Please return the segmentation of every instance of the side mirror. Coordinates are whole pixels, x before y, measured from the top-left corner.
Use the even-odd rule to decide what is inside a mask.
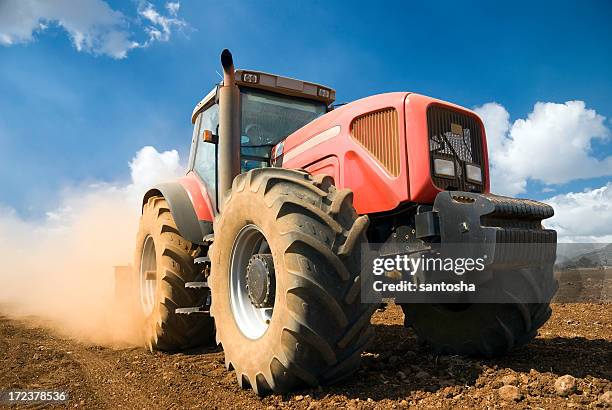
[[[211,130],[203,130],[202,133],[202,141],[214,144],[218,144],[218,136],[214,134]]]

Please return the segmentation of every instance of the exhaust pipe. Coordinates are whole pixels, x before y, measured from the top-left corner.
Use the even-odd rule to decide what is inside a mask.
[[[240,94],[239,89],[235,82],[235,72],[232,55],[228,49],[224,49],[221,55],[221,62],[224,74],[223,84],[219,89],[219,128],[218,151],[218,163],[217,167],[218,177],[218,207],[221,212],[225,198],[232,185],[233,180],[240,172]]]

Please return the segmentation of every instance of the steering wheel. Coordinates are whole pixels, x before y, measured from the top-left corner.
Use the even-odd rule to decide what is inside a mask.
[[[254,123],[246,126],[244,134],[248,140],[246,143],[253,142],[254,145],[258,145],[273,144],[274,140],[265,135],[264,131],[259,124]]]

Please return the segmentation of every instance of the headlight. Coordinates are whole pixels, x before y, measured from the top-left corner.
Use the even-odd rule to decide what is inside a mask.
[[[434,159],[434,170],[435,174],[443,176],[451,177],[455,177],[455,166],[454,161],[442,159]]]
[[[477,166],[469,164],[466,164],[466,171],[467,179],[474,182],[482,183],[482,175],[481,168]]]

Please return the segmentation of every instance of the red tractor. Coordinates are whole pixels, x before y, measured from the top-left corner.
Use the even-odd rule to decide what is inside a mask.
[[[223,81],[195,106],[192,116],[194,127],[188,171],[183,178],[151,188],[144,197],[132,281],[135,305],[144,325],[144,338],[148,348],[174,351],[213,341],[222,345],[228,370],[234,370],[239,384],[261,394],[330,383],[351,375],[359,367],[361,355],[372,335],[370,317],[378,305],[362,302],[360,253],[364,244],[400,241],[408,247],[448,241],[515,242],[556,242],[556,232],[542,228],[541,220],[552,216],[552,208],[537,202],[490,195],[485,127],[472,110],[407,91],[376,95],[334,108],[335,91],[329,87],[256,71],[235,70],[229,50],[222,51]],[[431,348],[441,353],[492,356],[530,341],[551,314],[549,303],[557,287],[551,272],[545,281],[534,281],[529,270],[522,269],[513,276],[514,285],[540,295],[538,303],[516,296],[511,303],[403,304],[405,323]]]

